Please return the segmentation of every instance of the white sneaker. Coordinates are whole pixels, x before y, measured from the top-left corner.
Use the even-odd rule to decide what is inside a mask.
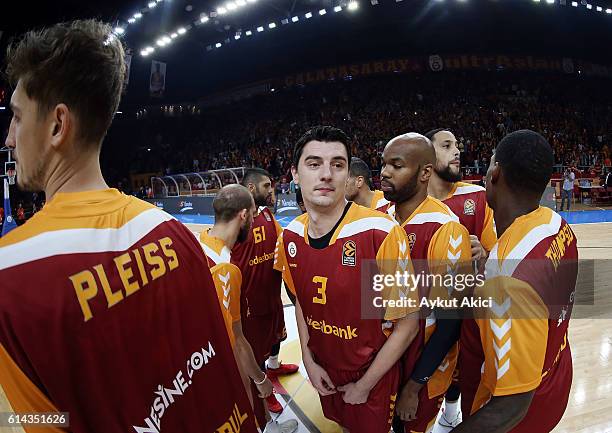
[[[294,433],[298,428],[298,423],[295,419],[290,419],[279,423],[276,421],[271,422],[267,424],[265,429],[263,433]]]
[[[451,428],[457,427],[462,421],[462,416],[461,411],[458,411],[455,417],[452,419],[447,418],[446,414],[443,407],[441,415],[438,421],[439,424],[444,427]]]

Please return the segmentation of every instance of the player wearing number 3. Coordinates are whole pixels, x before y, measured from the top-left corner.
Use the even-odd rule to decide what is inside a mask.
[[[299,139],[294,148],[292,174],[296,183],[300,185],[307,213],[294,220],[279,237],[275,254],[275,268],[283,272],[286,285],[297,297],[296,314],[304,364],[311,382],[319,393],[324,414],[352,433],[387,433],[390,429],[399,377],[398,360],[412,341],[418,329],[418,307],[395,306],[375,311],[372,318],[364,317],[374,295],[396,300],[401,296],[417,296],[410,288],[386,287],[381,293],[373,292],[368,273],[392,274],[412,271],[407,235],[390,217],[345,200],[345,187],[349,172],[350,148],[348,137],[339,129],[325,126],[311,129]]]

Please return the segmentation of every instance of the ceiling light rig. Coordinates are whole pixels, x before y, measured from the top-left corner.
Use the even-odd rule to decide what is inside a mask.
[[[156,48],[152,45],[162,48],[170,44],[179,35],[183,35],[196,26],[207,23],[212,18],[232,13],[250,4],[255,3],[259,0],[231,0],[220,5],[209,13],[203,13],[199,15],[199,19],[191,25],[181,27],[168,35],[161,35],[155,43],[143,48],[140,52],[142,56],[147,56],[154,52]],[[322,17],[332,10],[336,13],[345,11],[354,12],[360,8],[360,2],[356,0],[340,0],[339,4],[329,10],[323,9],[316,11],[310,11],[281,20],[281,25],[294,24],[312,19],[316,15]],[[570,6],[577,9],[584,9],[612,15],[612,9],[594,5],[586,0],[540,0],[524,0],[535,3],[542,3],[564,7]],[[233,41],[242,40],[242,35],[250,37],[256,34],[265,32],[266,28],[270,30],[279,27],[275,21],[265,25],[254,26],[252,29],[234,34]],[[219,48],[232,42],[232,38],[227,38],[223,44],[219,42],[206,48],[210,51],[214,48]],[[131,24],[141,19],[143,10],[133,15],[127,22]],[[118,25],[113,33],[117,36],[125,34],[125,27]],[[379,5],[379,0],[368,0],[373,7]],[[155,0],[157,3],[170,0]],[[444,0],[436,0],[442,4]]]

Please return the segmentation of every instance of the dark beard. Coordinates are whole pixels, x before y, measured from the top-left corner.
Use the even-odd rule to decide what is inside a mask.
[[[269,206],[268,200],[268,196],[263,194],[260,194],[259,191],[255,191],[253,195],[254,201],[257,207],[265,207]]]
[[[418,174],[420,171],[419,169],[417,172],[404,187],[398,190],[394,187],[393,191],[385,191],[384,194],[385,199],[391,202],[396,203],[402,203],[409,200],[415,195],[417,191],[418,181]]]
[[[461,172],[455,174],[451,172],[450,166],[446,166],[443,170],[441,170],[437,167],[434,168],[434,170],[439,177],[443,180],[450,183],[461,181],[462,177]]]

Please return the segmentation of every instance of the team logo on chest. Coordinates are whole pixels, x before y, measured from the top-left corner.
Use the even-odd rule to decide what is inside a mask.
[[[475,215],[476,205],[473,199],[466,199],[464,203],[464,215]]]
[[[416,242],[416,234],[414,233],[409,233],[408,236],[410,250],[412,251]]]
[[[288,253],[291,258],[295,258],[297,254],[297,247],[295,243],[294,242],[290,242],[287,247]]]
[[[349,266],[356,266],[356,244],[353,240],[349,240],[344,243],[343,247],[342,258],[342,265]]]

